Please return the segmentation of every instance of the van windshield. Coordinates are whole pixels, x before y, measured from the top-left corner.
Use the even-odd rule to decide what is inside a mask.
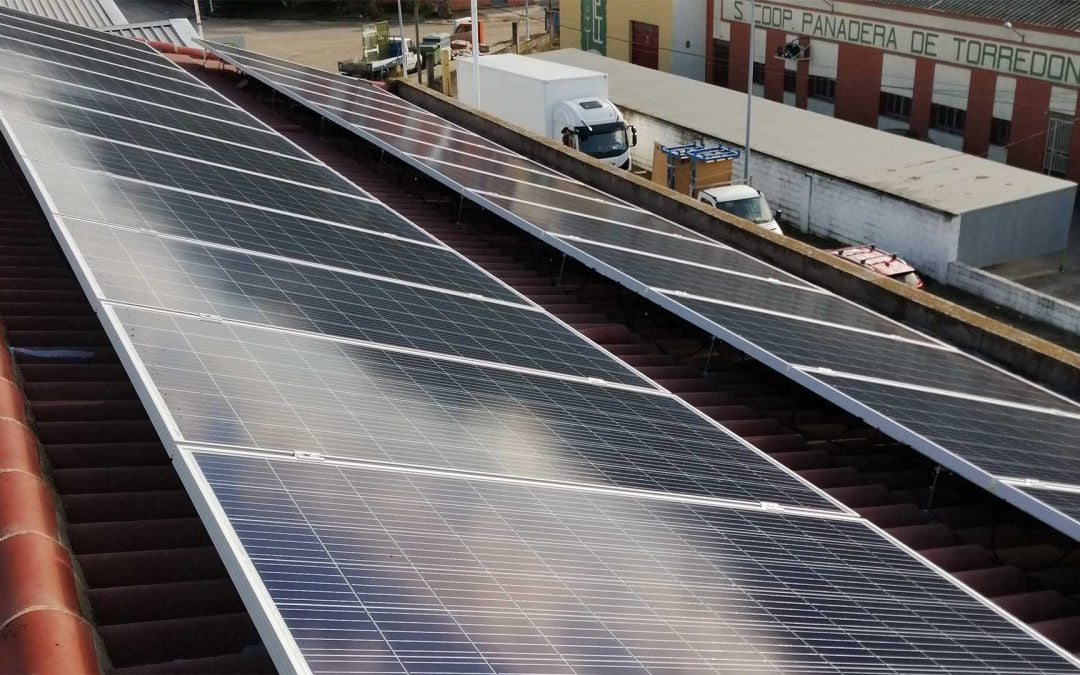
[[[577,128],[578,142],[578,149],[588,155],[598,158],[606,158],[616,156],[625,153],[628,148],[628,141],[625,126],[614,124],[594,125],[591,131],[583,127]]]
[[[724,202],[717,202],[716,207],[726,212],[757,224],[767,223],[774,220],[765,198],[758,196],[748,198]]]

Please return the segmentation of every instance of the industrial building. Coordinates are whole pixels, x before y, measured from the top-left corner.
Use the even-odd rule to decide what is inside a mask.
[[[871,242],[903,254],[932,277],[945,279],[949,262],[958,261],[976,267],[1063,249],[1068,235],[1076,188],[1075,183],[1042,175],[765,100],[755,103],[752,140],[752,183],[783,209],[785,219],[807,231],[845,242]],[[609,97],[637,130],[639,139],[633,159],[635,165],[650,165],[655,142],[669,146],[695,142],[740,147],[744,143],[745,94],[575,49],[564,49],[531,56],[608,74]],[[742,162],[735,162],[734,179],[742,179]]]
[[[1075,2],[994,0],[773,0],[755,3],[753,90],[758,96],[1028,169],[1076,180],[1080,177],[1080,136],[1077,92],[1080,85],[1080,7]],[[617,2],[584,0],[561,3],[561,44],[746,92],[751,19],[749,0]]]

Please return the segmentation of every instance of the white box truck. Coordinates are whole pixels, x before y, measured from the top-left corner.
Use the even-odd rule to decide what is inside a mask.
[[[636,144],[636,131],[627,125],[621,113],[608,99],[607,74],[512,54],[479,57],[480,98],[478,109],[532,132],[560,142],[616,167],[631,169],[630,148]],[[476,105],[476,85],[471,56],[457,59],[458,98],[467,105]]]

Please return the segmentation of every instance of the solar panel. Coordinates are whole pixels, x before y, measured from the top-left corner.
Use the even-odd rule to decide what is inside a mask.
[[[529,306],[507,304],[327,269],[290,261],[213,247],[65,218],[64,225],[104,297],[121,302],[357,340],[572,375],[645,386],[647,381],[580,337],[569,336],[567,329],[546,313]]]
[[[467,132],[458,128],[440,133],[438,125],[418,124],[425,112],[399,98],[394,109],[413,108],[415,116],[383,115],[368,103],[391,96],[373,85],[230,47],[207,43],[214,52],[250,75],[363,138],[611,278],[752,355],[876,425],[902,435],[906,442],[968,478],[984,483],[987,477],[1034,477],[1040,469],[990,463],[990,452],[972,456],[966,437],[941,432],[913,433],[904,431],[924,427],[940,410],[922,410],[928,401],[912,393],[919,389],[944,390],[956,418],[975,428],[997,428],[1003,408],[1018,422],[1045,420],[1054,428],[1064,419],[1047,411],[1061,409],[1080,415],[1079,405],[833,296],[737,277],[738,273],[790,282],[790,276],[729,248],[705,243],[700,235],[670,222],[609,204],[611,196],[583,185],[596,200],[540,188],[526,189],[520,183],[489,175],[493,149],[487,146],[468,161]],[[1060,527],[1061,519],[1031,500],[1023,500],[1009,483],[994,481],[989,489]],[[1025,446],[1025,461],[1034,462],[1054,445],[1013,428],[1010,438]],[[856,387],[859,377],[884,379],[901,384],[883,396]],[[835,388],[828,377],[832,370],[851,375]],[[1080,520],[1066,526],[1068,532],[1080,537]],[[1011,469],[1007,474],[995,474],[992,467]],[[1032,412],[1009,404],[1033,407]]]
[[[1003,404],[966,396],[913,389],[880,382],[818,374],[817,379],[840,392],[855,397],[869,407],[892,419],[901,420],[907,429],[949,449],[967,461],[996,477],[1007,478],[1029,478],[1080,485],[1080,414],[1072,413],[1064,414],[1018,405]]]
[[[387,277],[512,302],[522,302],[521,297],[441,245],[405,239],[204,196],[55,164],[33,163],[36,172],[48,187],[56,213],[78,219],[105,223],[309,262],[366,274]]]
[[[1071,487],[1060,489],[1037,487],[1021,484],[1016,487],[1022,492],[1056,510],[1073,520],[1080,520],[1080,493]]]
[[[237,168],[252,172],[262,173],[331,189],[352,192],[356,188],[322,165],[298,156],[282,156],[234,142],[224,142],[204,136],[190,133],[179,133],[167,127],[147,124],[94,111],[55,103],[43,98],[33,98],[0,90],[0,103],[8,118],[61,128],[92,136],[110,139],[151,149]]]
[[[312,452],[338,458],[654,490],[826,509],[833,504],[750,448],[670,396],[654,390],[626,390],[402,352],[177,315],[120,306],[109,308],[124,329],[132,352],[162,397],[183,441],[257,448],[285,453]]]
[[[335,175],[179,70],[174,80],[198,92],[182,99],[222,108],[222,120],[199,130],[188,114],[166,115],[150,79],[102,78],[117,66],[63,47],[68,39],[98,45],[97,35],[51,24],[66,37],[48,45],[66,54],[55,61],[24,59],[0,50],[0,68],[25,69],[29,88],[9,77],[0,82],[0,125],[214,537],[279,668],[303,671],[492,672],[701,671],[727,667],[768,672],[836,672],[867,663],[880,670],[1050,672],[1071,666],[1068,657],[960,589],[833,500],[669,394],[656,388],[358,188],[316,188]],[[271,155],[253,171],[252,160],[270,149],[302,161]],[[215,138],[251,146],[229,154]],[[9,47],[29,52],[39,47],[12,40]],[[86,111],[59,110],[76,100]],[[371,96],[397,107],[385,93]]]
[[[594,673],[599,672],[690,673],[1023,673],[1072,672],[1074,666],[1061,657],[1032,645],[1027,635],[957,586],[935,574],[860,521],[820,519],[522,484],[192,451],[187,469],[204,481],[277,607],[297,655],[314,672]]]
[[[634,268],[642,282],[654,287],[680,290],[685,292],[709,297],[715,287],[725,282],[724,274],[743,274],[804,288],[814,288],[804,280],[729,248],[717,246],[702,247],[693,243],[685,244],[676,239],[668,239],[669,245],[658,250],[629,250],[616,248],[585,239],[568,239],[575,248],[604,263],[620,269]]]

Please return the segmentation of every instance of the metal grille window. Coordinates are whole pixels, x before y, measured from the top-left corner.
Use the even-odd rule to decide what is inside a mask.
[[[730,45],[728,41],[715,39],[713,41],[713,62],[712,83],[720,86],[727,87],[729,82],[728,77],[730,62]]]
[[[990,131],[990,143],[995,145],[1004,146],[1010,142],[1011,134],[1011,121],[998,118],[993,118],[991,122]]]
[[[904,120],[910,120],[912,104],[912,98],[888,92],[881,92],[880,97],[880,115]]]
[[[784,74],[784,91],[787,92],[795,93],[797,89],[797,71],[789,69],[785,69]]]
[[[938,104],[932,104],[931,109],[931,125],[936,129],[951,133],[962,135],[964,133],[966,122],[966,111],[960,109]]]
[[[1073,121],[1066,116],[1051,112],[1048,122],[1047,133],[1047,141],[1044,164],[1044,173],[1054,176],[1065,177],[1067,173],[1069,164],[1073,125]]]
[[[809,96],[815,98],[828,101],[835,101],[836,87],[836,79],[810,75],[809,80]]]

